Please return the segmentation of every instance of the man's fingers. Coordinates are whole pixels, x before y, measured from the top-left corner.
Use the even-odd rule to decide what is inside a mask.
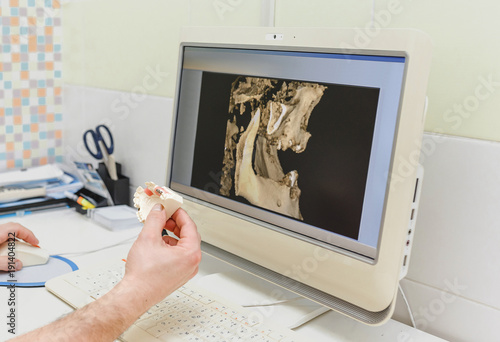
[[[178,241],[174,238],[170,236],[163,236],[162,238],[165,243],[171,246],[176,246]]]
[[[5,256],[1,256],[0,259],[0,271],[8,271],[8,257]]]
[[[16,238],[21,239],[33,245],[39,245],[39,240],[35,236],[32,231],[25,227],[20,224],[11,222],[5,225],[0,233],[0,243],[6,241],[9,237],[13,237],[9,233],[14,233]]]
[[[154,236],[161,236],[162,231],[165,227],[166,221],[166,214],[162,205],[157,203],[151,210],[147,217],[141,234],[144,234]]]
[[[8,256],[0,256],[0,271],[14,271],[11,269],[9,269],[9,263]],[[22,269],[22,263],[19,259],[15,259],[15,271],[18,271]]]
[[[22,226],[21,226],[17,232],[16,237],[21,239],[31,244],[36,246],[39,244],[39,240],[37,239],[32,231]]]
[[[150,237],[154,239],[161,235],[162,230],[165,229],[171,231],[180,238],[180,243],[189,248],[196,246],[199,246],[201,239],[194,222],[183,209],[178,209],[172,216],[172,218],[167,220],[166,214],[162,205],[157,203],[150,212],[144,225],[141,235]]]
[[[180,229],[178,235],[180,239],[180,243],[193,243],[199,245],[201,238],[197,230],[196,224],[194,222],[189,216],[183,209],[178,209],[172,216],[172,218]],[[177,236],[177,231],[175,232]]]
[[[164,228],[172,232],[177,228],[178,229],[176,222],[171,218],[169,218],[166,223]]]

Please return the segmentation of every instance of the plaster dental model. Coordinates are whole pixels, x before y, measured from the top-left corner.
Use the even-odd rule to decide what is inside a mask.
[[[138,187],[134,195],[134,205],[138,210],[137,215],[140,222],[144,223],[149,213],[156,203],[162,204],[165,209],[167,217],[170,218],[175,211],[180,208],[183,202],[182,197],[167,187],[161,187],[152,182],[145,182],[147,188]]]

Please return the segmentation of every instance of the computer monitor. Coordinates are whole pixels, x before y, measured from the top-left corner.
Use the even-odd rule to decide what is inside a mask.
[[[168,185],[185,196],[185,208],[198,225],[204,251],[292,291],[368,324],[381,324],[392,315],[396,296],[414,195],[418,158],[422,133],[426,87],[430,64],[430,43],[425,35],[417,31],[397,30],[381,30],[368,34],[356,29],[294,28],[204,28],[187,28],[182,31]]]

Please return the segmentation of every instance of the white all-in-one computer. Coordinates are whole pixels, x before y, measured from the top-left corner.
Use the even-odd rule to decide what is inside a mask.
[[[413,233],[408,229],[410,220],[414,220],[416,181],[428,75],[430,67],[430,43],[426,36],[417,31],[304,28],[204,28],[183,29],[174,114],[173,133],[167,185],[185,197],[185,208],[197,223],[203,242],[204,251],[303,296],[368,324],[381,324],[392,315],[402,267],[407,267],[409,241]]]

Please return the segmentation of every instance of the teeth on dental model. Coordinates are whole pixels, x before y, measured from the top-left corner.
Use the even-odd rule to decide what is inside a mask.
[[[144,223],[152,208],[158,203],[162,204],[166,211],[167,218],[170,218],[175,211],[180,208],[183,202],[182,197],[167,187],[161,187],[152,182],[145,182],[146,188],[138,187],[134,195],[134,205],[138,210],[137,215],[140,222]]]

